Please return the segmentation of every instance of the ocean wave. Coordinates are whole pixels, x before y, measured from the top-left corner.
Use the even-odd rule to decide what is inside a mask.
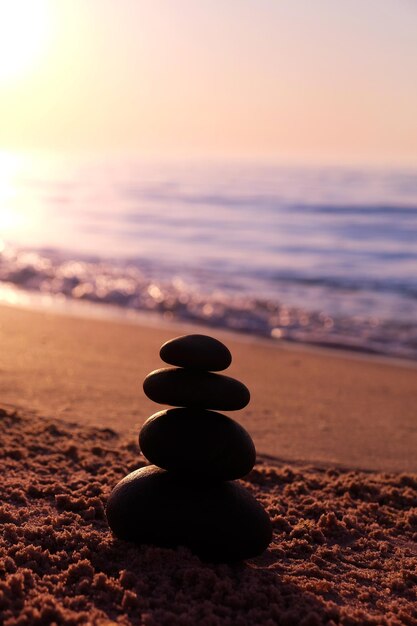
[[[246,209],[290,213],[321,214],[344,217],[348,215],[355,216],[363,216],[368,215],[373,217],[384,216],[417,216],[417,205],[406,203],[387,204],[358,201],[347,205],[339,200],[331,203],[303,202],[291,202],[285,195],[277,193],[238,194],[235,189],[229,193],[221,193],[213,194],[197,192],[185,192],[175,186],[167,188],[161,185],[151,188],[147,188],[141,185],[128,185],[121,188],[122,193],[131,199],[169,205],[209,206],[223,210],[227,208],[241,211]],[[138,218],[133,212],[128,217],[133,221]]]
[[[6,248],[0,256],[0,282],[24,289],[53,296],[64,296],[72,300],[113,305],[137,311],[158,313],[166,319],[197,323],[213,328],[223,328],[275,339],[329,346],[417,359],[417,325],[412,315],[407,319],[392,316],[383,318],[372,315],[362,315],[330,312],[314,306],[314,300],[304,306],[288,306],[285,290],[270,290],[270,297],[261,297],[245,289],[240,291],[232,276],[223,278],[223,284],[228,286],[222,289],[217,276],[211,276],[209,271],[189,274],[171,271],[152,263],[112,262],[93,257],[72,258],[54,250],[43,251]],[[277,274],[276,280],[293,285],[301,284],[335,289],[355,289],[355,283],[348,284],[345,280],[287,276]],[[356,286],[369,295],[370,289],[386,289],[387,285],[380,280]],[[417,292],[406,285],[397,287],[415,299]]]
[[[0,257],[0,291],[15,290],[24,298],[61,301],[75,309],[78,302],[103,304],[94,310],[151,312],[164,317],[268,337],[417,358],[417,248],[417,182],[416,171],[348,168],[295,168],[261,164],[185,164],[75,162],[67,161],[58,166],[54,158],[42,162],[29,160],[18,175],[2,181],[7,200],[2,208],[1,235],[7,244]]]
[[[289,208],[298,212],[305,212],[317,214],[327,214],[344,216],[348,215],[361,216],[369,215],[377,217],[382,215],[386,216],[388,215],[393,217],[400,216],[417,216],[417,206],[394,204],[396,205],[374,204],[366,204],[358,202],[357,204],[344,205],[342,204],[314,204],[316,203],[290,205]]]
[[[314,276],[310,277],[302,275],[297,275],[292,273],[288,274],[281,272],[274,272],[273,279],[278,283],[284,282],[306,286],[318,286],[340,291],[346,291],[388,293],[392,293],[411,298],[417,298],[417,278],[413,284],[410,280],[402,281],[397,279],[381,278],[382,279],[364,277],[358,278],[351,278],[344,276]],[[401,258],[401,255],[387,255],[387,261],[391,258]]]

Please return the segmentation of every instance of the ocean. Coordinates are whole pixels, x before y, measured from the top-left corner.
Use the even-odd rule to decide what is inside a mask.
[[[417,170],[340,167],[300,167],[244,162],[172,162],[119,159],[72,159],[4,154],[0,156],[0,301],[19,303],[19,294],[37,294],[63,302],[85,301],[123,310],[143,312],[170,320],[197,323],[210,329],[223,328],[273,339],[344,348],[417,360]]]

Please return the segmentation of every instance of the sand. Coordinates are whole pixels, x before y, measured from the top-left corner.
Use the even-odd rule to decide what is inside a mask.
[[[218,564],[203,563],[185,548],[169,549],[147,546],[138,547],[115,539],[107,527],[103,509],[110,489],[124,474],[145,464],[136,446],[125,442],[115,431],[88,427],[0,409],[2,496],[0,506],[0,623],[6,626],[93,624],[97,625],[190,626],[255,626],[384,625],[417,624],[417,476],[258,463],[243,483],[264,504],[272,520],[275,534],[269,549],[261,557],[242,563]]]
[[[174,550],[127,544],[112,537],[103,511],[110,490],[124,474],[146,464],[137,447],[137,430],[147,417],[160,408],[144,397],[140,383],[148,371],[159,366],[158,345],[181,329],[77,318],[0,306],[0,468],[2,479],[0,510],[0,624],[7,626],[56,625],[233,626],[401,625],[417,625],[417,475],[416,442],[417,369],[410,365],[337,353],[290,348],[219,333],[231,348],[235,360],[228,373],[244,381],[252,391],[252,402],[246,410],[233,414],[253,434],[258,450],[258,463],[243,483],[264,505],[273,521],[274,535],[269,550],[254,560],[232,564],[205,564],[183,547]]]
[[[398,365],[392,361],[341,353],[292,348],[214,331],[216,336],[225,339],[233,354],[233,362],[227,373],[242,380],[250,389],[253,398],[247,408],[233,415],[249,430],[260,453],[290,462],[299,461],[373,470],[417,472],[417,368],[411,364]],[[36,412],[40,415],[117,429],[134,441],[139,427],[147,417],[162,408],[145,398],[141,382],[149,371],[162,366],[158,353],[162,342],[189,329],[140,325],[111,321],[77,318],[2,306],[0,310],[0,401],[12,407]]]

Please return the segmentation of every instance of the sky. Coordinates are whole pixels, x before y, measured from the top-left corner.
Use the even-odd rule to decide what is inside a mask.
[[[361,162],[417,165],[417,1],[409,0],[113,0],[0,0],[0,150],[34,150],[85,153],[262,158],[322,162]]]

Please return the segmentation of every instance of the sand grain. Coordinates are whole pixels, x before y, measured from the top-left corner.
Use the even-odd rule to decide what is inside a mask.
[[[274,524],[274,539],[268,552],[251,562],[229,565],[206,565],[184,548],[175,550],[135,546],[113,539],[105,521],[104,506],[109,490],[124,474],[144,464],[135,445],[109,429],[94,429],[1,409],[0,414],[2,489],[0,507],[0,621],[4,626],[108,624],[159,626],[242,626],[366,624],[382,625],[417,624],[417,475],[383,474],[302,467],[275,467],[265,462],[257,464],[245,484],[266,506]]]

